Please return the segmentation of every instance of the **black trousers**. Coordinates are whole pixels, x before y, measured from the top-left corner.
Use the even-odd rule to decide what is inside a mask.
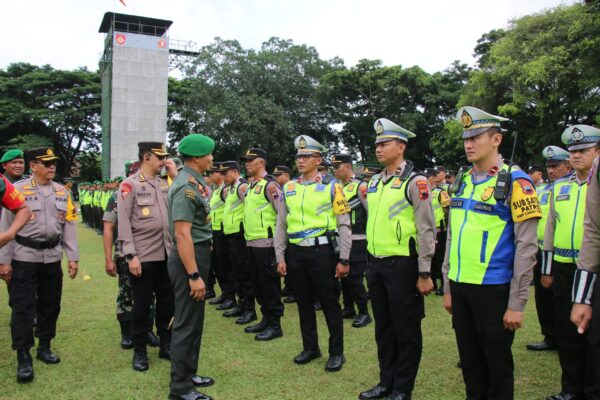
[[[133,288],[131,288],[133,299],[133,315],[131,323],[131,333],[136,349],[144,349],[146,345],[147,337],[149,330],[148,320],[152,301],[154,296],[156,300],[156,309],[155,307],[157,332],[163,342],[170,340],[170,330],[167,329],[174,312],[174,297],[169,276],[167,269],[167,260],[162,261],[148,262],[141,262],[142,269],[142,273],[141,277],[132,277],[131,283]]]
[[[434,284],[434,291],[441,287],[443,288],[443,283],[442,266],[445,254],[446,246],[447,235],[447,231],[443,230],[442,228],[438,228],[436,239],[437,243],[435,247],[435,251],[434,256],[432,260],[431,267],[431,277]],[[438,285],[438,280],[440,281],[439,286]]]
[[[343,355],[343,322],[339,300],[340,289],[339,282],[335,277],[335,269],[337,262],[337,256],[328,244],[308,247],[288,244],[288,262],[287,271],[292,291],[297,302],[303,345],[304,350],[319,351],[316,315],[314,307],[315,295],[320,300],[329,332],[329,355]]]
[[[250,268],[248,264],[246,243],[243,232],[233,234],[225,235],[226,241],[226,245],[233,268],[233,272],[236,291],[241,306],[247,311],[255,311],[255,295],[252,280],[252,276]]]
[[[514,366],[511,347],[514,337],[514,331],[504,330],[503,317],[507,309],[510,289],[510,284],[490,285],[480,285],[450,282],[450,286],[452,301],[452,320],[457,342],[463,376],[466,386],[467,400],[487,400],[514,399]]]
[[[571,295],[576,265],[553,261],[553,275],[554,309],[556,336],[559,359],[562,371],[561,383],[563,391],[583,396],[587,399],[600,399],[600,393],[595,389],[594,380],[594,372],[593,347],[587,337],[589,332],[583,335],[578,334],[576,326],[569,320],[572,307]]]
[[[367,306],[368,298],[364,284],[365,273],[367,262],[367,249],[366,240],[353,240],[350,255],[350,269],[349,276],[340,280],[342,289],[343,297],[344,309],[354,309],[354,304],[357,305],[359,314],[368,314],[368,310]]]
[[[14,350],[29,350],[34,344],[33,319],[37,313],[37,325],[35,329],[35,336],[42,340],[52,340],[56,334],[56,325],[60,313],[63,275],[60,262],[46,264],[26,262],[13,260],[12,265],[13,270],[11,282],[9,288],[10,301],[12,305],[11,324],[12,346]]]
[[[596,392],[600,394],[600,279],[597,278],[595,283],[594,292],[596,295],[596,299],[593,303],[593,308],[592,321],[588,335],[588,339],[592,347],[592,353],[594,380],[596,388]]]
[[[275,253],[273,247],[264,248],[256,247],[248,247],[248,256],[249,266],[252,272],[253,283],[256,299],[260,305],[262,316],[265,321],[271,323],[277,323],[283,315],[284,307],[281,301],[281,285],[280,278],[277,272],[277,264],[275,260]]]
[[[554,324],[555,319],[554,315],[553,294],[553,290],[546,288],[541,285],[541,251],[537,253],[536,261],[536,265],[534,269],[534,276],[535,302],[537,314],[542,334],[546,341],[556,342]]]
[[[205,311],[205,300],[197,301],[190,297],[190,287],[187,273],[176,249],[169,254],[168,263],[168,270],[173,288],[175,303],[174,319],[172,331],[171,346],[171,373],[170,392],[174,395],[182,395],[194,391],[194,386],[191,380],[193,376],[197,374]],[[194,245],[196,263],[202,279],[207,280],[211,261],[210,248],[206,245]]]
[[[385,386],[408,394],[413,391],[415,381],[422,354],[422,342],[421,321],[424,317],[424,298],[417,293],[416,285],[418,274],[417,255],[408,257],[399,256],[382,258],[369,257],[366,275],[375,324],[375,337],[377,345],[380,374],[380,383]]]
[[[235,298],[235,283],[233,273],[232,265],[230,260],[225,237],[222,231],[213,231],[213,248],[211,256],[211,265],[214,266],[216,278],[223,295],[228,298]]]

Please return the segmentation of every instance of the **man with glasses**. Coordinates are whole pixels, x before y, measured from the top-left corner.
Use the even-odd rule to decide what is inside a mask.
[[[277,269],[281,276],[289,275],[293,293],[298,305],[303,344],[303,351],[293,359],[296,364],[306,364],[321,356],[318,342],[316,316],[314,305],[315,294],[322,305],[329,332],[329,357],[325,369],[331,372],[340,370],[345,360],[343,353],[343,320],[338,299],[340,290],[337,278],[345,278],[349,274],[351,239],[350,209],[340,184],[332,180],[330,176],[322,177],[317,169],[323,159],[326,148],[311,137],[304,135],[297,137],[294,144],[297,150],[296,163],[301,176],[297,179],[286,184],[283,189],[283,196],[278,213],[275,238],[275,251],[278,264]],[[288,252],[288,262],[285,257],[286,248]],[[337,228],[339,238],[335,233]]]
[[[17,381],[22,382],[32,381],[34,375],[30,350],[34,344],[33,317],[36,310],[38,318],[35,334],[39,339],[37,358],[47,364],[57,364],[61,359],[51,351],[50,343],[56,333],[56,325],[60,310],[63,272],[60,265],[64,250],[68,260],[68,275],[72,280],[77,274],[79,256],[75,222],[77,218],[76,209],[69,192],[65,187],[53,181],[56,173],[56,156],[52,148],[44,147],[27,151],[26,155],[32,174],[30,178],[19,181],[15,186],[25,198],[27,204],[32,212],[27,223],[12,242],[0,249],[0,259],[1,269],[12,268],[10,279],[10,299],[13,307],[11,321],[12,346],[17,352],[18,365],[17,372]],[[0,231],[5,231],[17,217],[5,209],[0,218]]]
[[[174,312],[174,300],[167,267],[167,254],[171,249],[172,245],[168,219],[167,194],[169,187],[167,179],[159,177],[161,170],[165,165],[168,154],[162,142],[138,142],[140,168],[138,172],[124,180],[120,186],[117,201],[118,227],[118,240],[122,242],[122,250],[132,276],[133,316],[130,327],[134,345],[132,368],[137,371],[144,371],[149,368],[146,350],[149,329],[148,320],[154,293],[156,300],[156,320],[157,332],[160,338],[159,358],[170,359],[170,335],[169,324]],[[178,171],[169,168],[169,174],[173,179]]]

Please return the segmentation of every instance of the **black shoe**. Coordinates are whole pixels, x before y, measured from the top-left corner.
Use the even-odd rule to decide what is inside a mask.
[[[235,300],[233,299],[226,299],[223,303],[216,307],[216,309],[220,311],[229,310],[235,308],[237,304]]]
[[[214,290],[215,289],[207,289],[205,295],[204,299],[205,301],[211,299],[216,298],[216,294]]]
[[[388,400],[411,400],[411,394],[408,394],[400,392],[394,391],[388,396]]]
[[[121,331],[121,341],[120,345],[122,349],[130,349],[134,347],[133,341],[130,332],[130,323],[127,321],[119,321],[119,323]]]
[[[151,347],[159,347],[160,345],[160,341],[159,337],[155,335],[153,331],[149,331],[147,337],[147,344]]]
[[[192,376],[192,383],[197,387],[206,387],[211,386],[215,383],[213,379],[209,377],[205,377],[197,375]]]
[[[269,341],[283,336],[283,333],[281,327],[279,323],[270,325],[264,330],[256,335],[255,338],[256,341]]]
[[[310,362],[315,359],[322,357],[321,351],[305,350],[298,355],[293,359],[294,363],[299,364],[306,364]]]
[[[38,326],[37,325],[37,321],[38,323],[37,317],[34,317],[32,322],[33,326],[34,327]]]
[[[158,356],[163,359],[170,360],[171,360],[170,345],[170,337],[169,339],[161,340]]]
[[[342,354],[343,355],[331,356],[330,356],[326,364],[325,369],[327,371],[331,372],[335,372],[341,370],[342,366],[345,362],[346,361],[344,355]]]
[[[459,360],[456,365],[457,367],[458,368],[462,369],[462,365],[460,360]]]
[[[263,331],[268,327],[268,323],[263,319],[258,323],[254,325],[248,326],[244,328],[244,332],[247,333],[258,333]]]
[[[561,393],[551,396],[547,397],[546,400],[576,400],[580,398],[577,395],[570,393],[561,392]]]
[[[211,305],[219,305],[223,303],[226,299],[223,294],[219,296],[214,298],[207,302]]]
[[[32,363],[32,359],[29,350],[17,350],[17,359],[18,363],[16,376],[17,382],[23,383],[32,381],[34,378],[34,373]]]
[[[281,296],[284,297],[291,296],[292,294],[291,289],[287,287],[284,287],[281,292]]]
[[[194,390],[194,391],[191,392],[184,395],[176,395],[170,394],[169,397],[170,400],[212,400],[212,397],[209,396],[200,392]]]
[[[239,325],[244,325],[254,321],[257,320],[257,316],[255,311],[251,311],[247,310],[234,322]]]
[[[230,318],[233,317],[238,317],[242,316],[244,312],[241,306],[240,305],[236,305],[236,306],[223,313],[223,316],[226,317]]]
[[[37,351],[37,355],[36,358],[42,361],[47,364],[57,364],[60,362],[60,358],[55,354],[51,351],[50,347],[38,347]]]
[[[132,366],[134,370],[142,372],[148,370],[149,366],[148,361],[147,354],[145,350],[134,350],[133,355],[132,362]]]
[[[322,310],[322,306],[320,302],[321,301],[315,301],[313,305],[315,310],[320,311],[318,310]]]
[[[439,296],[443,296],[444,294],[444,292],[442,288],[439,289],[435,291],[435,295]]]
[[[391,391],[390,389],[382,385],[379,384],[374,387],[366,391],[360,393],[359,395],[359,399],[362,400],[366,400],[381,399],[387,396]]]
[[[352,324],[352,327],[359,328],[366,326],[372,322],[372,320],[369,314],[364,314],[362,313],[357,315]]]
[[[356,311],[354,309],[344,308],[342,311],[342,317],[345,319],[351,319],[356,317],[357,315]]]
[[[283,301],[284,303],[288,304],[295,303],[296,301],[294,296],[292,295],[289,296],[284,298]]]
[[[538,343],[531,343],[526,346],[527,350],[534,351],[542,351],[553,350],[557,350],[557,346],[555,342],[551,342],[546,340],[543,341]]]

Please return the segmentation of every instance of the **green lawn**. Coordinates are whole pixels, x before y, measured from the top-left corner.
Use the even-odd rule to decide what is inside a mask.
[[[149,349],[150,370],[142,374],[131,370],[131,352],[119,348],[120,335],[115,316],[116,279],[107,276],[104,272],[101,237],[79,224],[79,240],[81,253],[80,274],[75,280],[65,279],[57,337],[53,342],[53,348],[62,358],[61,364],[50,366],[34,361],[36,378],[33,383],[20,385],[15,382],[16,357],[11,348],[9,323],[10,319],[6,289],[0,289],[0,399],[167,399],[170,368],[168,361],[158,359],[157,349]],[[356,399],[359,392],[378,382],[378,371],[373,325],[360,329],[352,328],[349,320],[344,321],[346,365],[336,374],[324,371],[325,357],[304,366],[296,366],[291,359],[302,349],[296,305],[287,306],[283,321],[284,337],[268,343],[257,343],[230,319],[224,318],[208,304],[201,358],[200,373],[215,378],[216,384],[204,391],[217,399]],[[426,317],[423,323],[424,350],[413,399],[464,399],[464,388],[460,371],[456,366],[457,352],[449,315],[442,309],[440,297],[430,296],[426,301]],[[533,353],[525,350],[526,343],[541,339],[532,295],[526,313],[525,327],[516,336],[514,346],[516,386],[516,399],[541,399],[560,390],[560,369],[556,353]],[[321,350],[327,353],[327,333],[325,321],[320,314],[319,321]],[[85,273],[92,279],[83,280]]]

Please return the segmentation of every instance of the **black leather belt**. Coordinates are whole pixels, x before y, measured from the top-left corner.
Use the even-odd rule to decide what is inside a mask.
[[[17,235],[15,239],[17,243],[18,243],[26,247],[32,248],[38,250],[51,249],[55,248],[62,240],[62,236],[60,235],[52,239],[44,241],[38,241],[21,236]]]

